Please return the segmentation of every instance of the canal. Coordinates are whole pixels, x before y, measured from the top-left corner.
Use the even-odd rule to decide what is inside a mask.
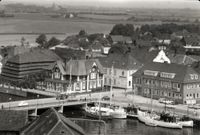
[[[156,127],[151,127],[147,126],[135,119],[116,119],[112,120],[106,121],[106,135],[199,135],[200,133],[200,127],[191,128],[175,129],[171,129]],[[87,135],[104,135],[104,124],[100,123],[101,122],[85,121],[75,121],[76,123],[82,127],[85,131]],[[64,113],[64,115],[67,117],[74,118],[78,118],[89,119],[87,118],[86,118],[81,110],[77,108],[65,108]]]

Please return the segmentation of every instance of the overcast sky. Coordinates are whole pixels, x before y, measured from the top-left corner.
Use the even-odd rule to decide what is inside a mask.
[[[143,8],[196,8],[200,9],[200,2],[197,0],[2,0],[1,4],[6,3],[16,3],[33,4],[46,5],[48,6],[53,4],[51,3],[54,3],[62,5],[73,5],[88,6],[92,6],[111,7],[124,7]]]

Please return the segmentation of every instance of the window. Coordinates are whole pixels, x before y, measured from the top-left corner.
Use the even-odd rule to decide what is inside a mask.
[[[161,72],[160,75],[160,77],[173,79],[174,78],[176,74],[175,73],[171,73]]]
[[[190,89],[190,84],[187,84],[187,89]]]
[[[107,81],[107,78],[104,78],[104,82],[106,85]]]
[[[124,71],[122,71],[122,76],[124,76]]]
[[[157,76],[158,75],[158,71],[145,70],[144,73],[144,75],[153,76]]]
[[[116,85],[116,79],[114,79],[114,85]]]
[[[107,71],[106,67],[104,70],[105,74],[108,74]]]
[[[199,95],[197,92],[197,97],[198,99]]]
[[[193,80],[195,79],[196,81],[198,79],[198,75],[196,74],[190,74],[190,79]]]
[[[96,79],[96,73],[91,73],[90,78],[91,79]]]
[[[131,81],[129,81],[129,86],[131,86]]]
[[[114,74],[116,77],[116,69],[114,69]]]
[[[111,76],[112,72],[112,69],[109,69],[109,73]]]

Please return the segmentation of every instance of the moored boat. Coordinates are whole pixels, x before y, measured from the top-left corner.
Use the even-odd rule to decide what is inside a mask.
[[[103,119],[112,119],[111,113],[109,112],[113,111],[107,108],[95,106],[93,107],[85,107],[84,109],[85,111],[84,112],[86,116],[91,117],[96,119],[100,119],[98,118]]]
[[[149,126],[157,126],[167,128],[180,129],[182,128],[182,124],[174,122],[170,121],[172,122],[168,122],[160,120],[156,117],[151,117],[149,113],[140,111],[139,109],[138,112],[138,119],[142,122]]]
[[[112,110],[111,113],[110,113],[113,119],[114,118],[119,119],[123,119],[127,118],[127,114],[124,108],[114,106],[116,107],[112,108],[113,112]]]
[[[182,125],[184,127],[193,127],[194,123],[193,125],[193,120],[188,120],[190,121],[182,121],[176,122]]]

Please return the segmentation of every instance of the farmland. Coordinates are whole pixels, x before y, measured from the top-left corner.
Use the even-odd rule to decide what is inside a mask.
[[[126,20],[130,17],[132,16],[128,15],[110,15],[96,14],[79,14],[78,17],[91,19],[95,19],[108,20],[114,20],[112,21],[119,20]]]

